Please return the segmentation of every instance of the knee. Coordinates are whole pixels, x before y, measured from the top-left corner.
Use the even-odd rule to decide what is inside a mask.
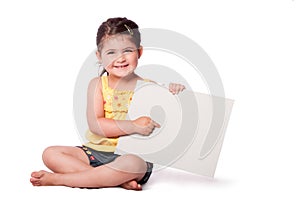
[[[118,158],[118,162],[116,164],[123,170],[127,172],[134,173],[140,173],[144,174],[146,172],[147,168],[146,162],[144,160],[137,156],[132,154],[129,154],[121,156]]]
[[[56,156],[59,151],[59,150],[57,146],[49,146],[51,147],[47,147],[43,152],[42,155],[42,159],[45,164],[46,164],[52,161]]]

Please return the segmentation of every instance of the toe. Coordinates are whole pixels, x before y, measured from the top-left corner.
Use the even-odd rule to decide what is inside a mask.
[[[142,190],[142,186],[139,184],[137,184],[137,190]]]
[[[31,176],[35,178],[41,178],[43,175],[44,174],[47,172],[43,170],[39,170],[41,171],[36,171],[31,173]]]
[[[31,175],[31,177],[38,178],[42,175],[41,174],[40,172],[32,172]]]
[[[40,180],[35,178],[31,178],[30,181],[33,186],[40,186]]]
[[[128,182],[121,185],[121,186],[126,189],[131,190],[142,190],[142,186],[135,181],[130,181]]]

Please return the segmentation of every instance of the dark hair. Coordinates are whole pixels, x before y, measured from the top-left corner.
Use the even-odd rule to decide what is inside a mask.
[[[103,22],[98,29],[96,40],[96,44],[98,48],[98,50],[100,50],[102,46],[104,40],[109,37],[117,34],[121,34],[130,35],[133,43],[138,47],[139,49],[141,40],[140,37],[140,33],[138,29],[138,25],[134,22],[126,18],[116,17],[118,18],[110,18],[106,20],[108,21]]]
[[[136,45],[137,48],[140,48],[141,37],[138,29],[138,25],[134,22],[130,20],[125,17],[121,18],[122,17],[117,17],[115,18],[110,18],[103,22],[98,29],[96,40],[97,49],[100,53],[104,41],[111,36],[118,34],[121,34],[130,35],[131,37],[132,42]],[[100,74],[101,77],[106,71],[104,68],[103,70]]]

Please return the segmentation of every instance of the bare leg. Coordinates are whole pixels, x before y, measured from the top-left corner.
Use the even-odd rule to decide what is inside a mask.
[[[40,180],[42,180],[47,177],[50,174],[60,173],[64,174],[65,173],[69,173],[83,171],[93,168],[93,167],[89,165],[89,161],[86,155],[81,149],[77,147],[65,146],[53,146],[46,148],[43,153],[42,158],[44,163],[51,171],[55,172],[55,173],[51,173],[43,170],[36,172],[32,172],[31,176],[30,181],[34,186],[40,186],[43,181]],[[46,185],[48,185],[47,182],[51,183],[51,181],[50,180],[45,182]]]
[[[127,189],[131,189],[138,190],[142,189],[140,185],[137,184],[137,181],[141,180],[145,173],[147,169],[146,163],[140,158],[136,156],[132,155],[124,155],[119,157],[114,161],[108,164],[82,171],[75,172],[62,174],[63,173],[50,173],[45,171],[33,172],[31,181],[33,185],[37,186],[56,185],[60,185],[72,187],[90,187],[95,188],[119,186],[120,185]]]
[[[42,156],[44,164],[51,170],[54,172],[59,173],[68,173],[73,172],[84,171],[92,168],[93,167],[89,165],[89,160],[85,153],[81,149],[77,147],[65,146],[53,146],[45,149]]]

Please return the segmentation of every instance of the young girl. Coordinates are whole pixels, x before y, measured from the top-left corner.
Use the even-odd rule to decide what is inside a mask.
[[[121,186],[126,189],[139,190],[143,189],[141,185],[147,182],[152,172],[152,163],[147,162],[135,155],[118,155],[114,153],[118,140],[120,136],[139,133],[146,136],[152,133],[153,130],[161,126],[150,118],[145,116],[132,120],[125,120],[125,119],[137,80],[148,81],[140,77],[134,72],[138,64],[138,60],[144,51],[140,43],[140,33],[136,23],[126,18],[110,18],[99,27],[96,40],[97,44],[97,50],[96,54],[99,61],[104,67],[100,77],[95,78],[90,81],[88,89],[87,114],[87,118],[89,129],[86,135],[89,142],[79,147],[57,146],[52,146],[45,149],[42,156],[44,164],[54,173],[42,170],[32,173],[30,181],[35,186],[61,185],[63,186],[87,188],[95,188]],[[170,84],[169,89],[173,94],[176,94],[184,89],[184,86],[179,84]]]

